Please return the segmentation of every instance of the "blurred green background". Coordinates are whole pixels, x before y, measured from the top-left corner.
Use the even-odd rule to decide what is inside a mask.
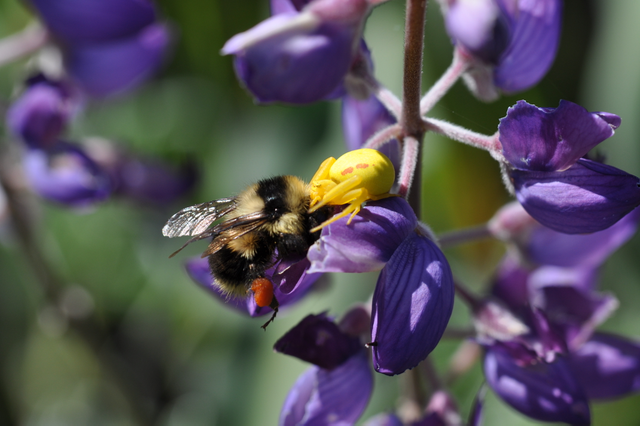
[[[185,206],[231,195],[253,182],[269,175],[294,174],[309,180],[322,159],[343,153],[339,103],[322,103],[304,107],[256,106],[235,80],[231,58],[218,55],[224,41],[268,16],[267,0],[189,2],[166,0],[158,1],[163,16],[175,27],[174,53],[158,76],[128,97],[91,104],[71,128],[71,139],[99,136],[123,142],[134,151],[176,162],[188,158],[196,160],[202,179],[191,195],[167,209],[150,208],[114,199],[83,215],[45,203],[34,204],[39,244],[67,288],[57,306],[46,298],[5,220],[0,236],[0,424],[49,425],[134,425],[145,421],[132,407],[143,406],[142,412],[155,412],[153,421],[162,425],[276,425],[281,404],[295,379],[307,366],[298,360],[274,353],[271,345],[306,314],[325,311],[338,316],[354,303],[368,301],[375,284],[376,274],[330,276],[327,288],[280,315],[265,333],[259,327],[263,320],[246,318],[224,307],[190,281],[183,269],[183,260],[203,250],[195,243],[174,259],[166,259],[182,242],[163,238],[160,231],[168,216]],[[594,111],[608,111],[622,116],[623,124],[614,137],[600,146],[610,164],[640,176],[640,24],[640,1],[567,0],[560,52],[550,73],[535,89],[488,104],[477,102],[460,82],[434,110],[432,114],[486,134],[495,132],[499,120],[517,100],[524,99],[539,106],[554,107],[564,98]],[[437,233],[484,223],[509,198],[502,186],[497,165],[484,153],[428,133],[424,153],[423,218]],[[640,323],[637,312],[640,301],[640,240],[636,237],[612,257],[603,270],[602,289],[616,293],[622,306],[602,328],[640,339]],[[404,2],[394,0],[375,9],[367,22],[365,37],[371,48],[378,78],[397,94],[401,93]],[[504,250],[500,243],[482,242],[447,251],[455,274],[476,291],[483,290]],[[431,0],[428,8],[424,79],[425,88],[432,84],[450,63],[452,51],[437,4]],[[640,396],[593,405],[594,425],[640,425]],[[112,339],[89,346],[60,313],[60,306],[80,306]],[[404,380],[377,375],[374,396],[363,418],[394,409]],[[33,18],[17,0],[0,0],[0,38],[22,30]],[[535,425],[489,394],[485,425]],[[482,379],[478,365],[452,386],[465,417]],[[24,76],[25,60],[0,69],[0,105],[6,106]],[[443,341],[431,357],[442,370],[459,341]],[[127,366],[105,356],[101,344],[129,355]],[[463,326],[469,322],[465,307],[457,302],[451,324]],[[114,365],[132,379],[125,382],[104,365]]]

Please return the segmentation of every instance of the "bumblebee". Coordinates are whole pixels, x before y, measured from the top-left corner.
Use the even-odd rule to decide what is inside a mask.
[[[169,237],[192,236],[185,244],[170,256],[171,258],[189,244],[202,239],[212,238],[202,257],[207,257],[214,281],[227,296],[245,296],[252,290],[257,305],[261,307],[270,306],[274,311],[272,317],[261,327],[265,328],[275,318],[279,305],[273,294],[273,285],[264,272],[279,259],[295,259],[304,257],[312,244],[318,240],[322,228],[342,217],[351,214],[349,221],[359,212],[361,204],[367,200],[388,197],[395,175],[392,164],[387,157],[375,150],[361,149],[345,154],[337,160],[330,158],[323,162],[309,185],[294,176],[278,176],[262,180],[250,186],[235,197],[219,199],[188,207],[174,214],[163,227],[163,235]],[[331,217],[335,206],[349,204],[343,211]],[[212,225],[218,220],[223,218],[222,222]]]

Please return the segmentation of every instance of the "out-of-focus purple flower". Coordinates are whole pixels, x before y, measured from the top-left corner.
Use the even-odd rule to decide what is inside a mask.
[[[640,204],[640,179],[615,168],[582,158],[589,150],[611,135],[620,123],[619,117],[608,113],[589,113],[584,108],[567,101],[562,101],[557,109],[539,108],[520,100],[500,122],[499,129],[503,155],[506,161],[505,167],[518,199],[528,213],[543,225],[560,232],[572,234],[597,232],[610,227]]]
[[[80,100],[73,88],[63,82],[55,82],[47,79],[40,74],[27,81],[27,87],[18,99],[12,104],[7,113],[6,119],[8,128],[16,135],[20,137],[30,148],[39,149],[49,149],[55,144],[80,106]]]
[[[584,235],[570,235],[558,232],[543,226],[535,226],[531,231],[525,246],[526,253],[529,259],[538,264],[565,267],[599,267],[608,256],[632,237],[636,232],[640,218],[640,208],[636,208],[612,226],[604,230]]]
[[[85,141],[86,153],[108,173],[112,182],[113,194],[124,197],[142,204],[163,205],[173,202],[191,189],[197,180],[197,173],[192,164],[185,164],[178,168],[152,158],[137,156],[112,142],[98,138],[89,138]]]
[[[281,412],[279,422],[280,426],[339,424],[354,424],[366,408],[372,391],[373,383],[373,376],[366,353],[362,351],[349,358],[341,365],[331,370],[327,370],[313,365],[300,376],[288,394]]]
[[[134,34],[155,21],[156,15],[153,4],[147,0],[111,0],[107,2],[99,0],[59,0],[55,1],[41,0],[28,0],[36,9],[51,32],[57,37],[67,42],[74,43],[94,43],[112,39],[124,38]]]
[[[463,53],[472,57],[474,62],[465,77],[467,83],[475,95],[486,101],[494,100],[498,95],[497,88],[509,93],[525,90],[536,84],[546,73],[554,61],[559,43],[562,13],[562,2],[558,0],[530,0],[524,1],[502,0],[450,0],[445,20],[448,33]]]
[[[116,94],[130,90],[148,78],[158,69],[162,62],[170,40],[168,28],[163,24],[153,24],[143,29],[132,37],[96,44],[77,46],[68,50],[65,60],[66,66],[72,78],[89,94],[96,97],[101,97]]]
[[[253,317],[262,316],[273,312],[270,307],[258,307],[252,294],[249,295],[245,298],[230,298],[223,293],[215,283],[210,271],[207,259],[198,257],[189,260],[185,263],[185,267],[190,277],[213,296],[229,306]],[[297,271],[293,269],[288,273],[284,273],[279,276],[274,274],[273,268],[266,271],[266,273],[274,282],[274,296],[278,301],[280,308],[282,308],[295,303],[305,296],[320,276],[320,274],[310,274],[296,275]],[[296,276],[291,277],[296,282],[295,291],[286,292],[278,281],[287,278],[290,273]]]
[[[418,365],[437,345],[447,325],[453,308],[454,290],[452,275],[447,260],[437,246],[427,238],[413,233],[399,246],[381,272],[373,297],[372,312],[372,344],[374,368],[379,372],[389,375],[399,374]]]
[[[259,103],[278,102],[301,104],[313,102],[335,96],[351,66],[358,52],[363,21],[370,9],[366,0],[316,0],[301,8],[303,1],[289,6],[284,2],[275,2],[271,4],[276,14],[249,30],[233,37],[223,46],[222,53],[235,55],[234,64],[238,77]]]
[[[339,366],[363,348],[359,338],[346,334],[330,319],[324,313],[317,315],[309,315],[302,320],[275,343],[274,351],[295,357],[325,369],[330,370]]]
[[[598,399],[608,399],[621,397],[629,393],[640,391],[640,344],[610,334],[596,333],[590,339],[570,356],[568,360],[571,367],[574,371],[577,378],[589,398]]]
[[[563,422],[571,424],[590,424],[590,412],[587,398],[582,388],[573,375],[569,366],[564,358],[557,358],[553,363],[541,363],[526,365],[521,365],[499,348],[495,346],[487,350],[484,361],[484,371],[487,382],[498,395],[510,405],[522,413],[537,420],[555,422]]]
[[[158,69],[169,44],[169,32],[166,26],[158,23],[155,8],[149,0],[117,0],[106,2],[95,0],[63,0],[52,2],[41,0],[31,0],[47,28],[61,46],[67,71],[73,81],[90,95],[98,97],[113,95],[131,89],[147,78]]]
[[[31,149],[26,152],[23,160],[25,173],[34,191],[45,199],[73,207],[85,207],[104,200],[111,194],[111,183],[107,175],[80,147],[64,142],[58,142],[53,148],[47,151]]]
[[[337,221],[323,229],[320,239],[309,249],[308,257],[311,262],[310,272],[363,272],[374,271],[382,269],[401,243],[412,233],[416,226],[417,219],[408,203],[400,197],[392,197],[385,199],[368,203],[352,221],[347,226],[347,217]]]
[[[387,109],[374,95],[362,100],[355,98],[347,93],[342,99],[342,123],[344,136],[348,150],[353,150],[362,148],[369,138],[382,129],[396,123],[395,119]],[[400,147],[398,141],[394,139],[378,149],[390,159],[394,166],[395,170],[400,170]]]

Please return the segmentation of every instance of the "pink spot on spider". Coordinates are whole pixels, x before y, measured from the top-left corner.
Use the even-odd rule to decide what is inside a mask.
[[[341,176],[342,174],[343,176],[348,174],[353,173],[353,167],[349,167],[345,169],[341,172]]]
[[[365,169],[369,167],[369,164],[367,163],[360,163],[356,165],[356,168],[359,169]]]

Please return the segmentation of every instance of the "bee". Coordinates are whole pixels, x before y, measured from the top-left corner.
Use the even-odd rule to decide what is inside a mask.
[[[274,264],[277,259],[294,259],[306,256],[307,250],[320,237],[320,231],[309,231],[323,223],[329,216],[330,208],[328,207],[309,213],[310,198],[308,185],[296,176],[275,176],[251,185],[235,197],[219,199],[188,207],[174,214],[165,225],[162,231],[165,237],[192,236],[185,244],[170,256],[171,258],[189,244],[202,239],[211,238],[209,245],[201,256],[207,257],[215,282],[225,294],[232,297],[245,296],[249,291],[253,291],[256,303],[261,307],[270,306],[274,312],[269,321],[261,327],[265,328],[275,318],[279,305],[273,294],[273,284],[265,276],[265,271]],[[210,226],[221,217],[226,219],[215,226]]]
[[[256,304],[260,307],[270,306],[274,311],[271,318],[262,326],[263,330],[273,321],[278,311],[278,302],[274,296],[273,284],[264,273],[279,260],[293,260],[305,257],[308,250],[319,238],[322,228],[342,217],[351,214],[349,221],[360,211],[361,204],[368,200],[388,197],[395,175],[392,163],[387,157],[377,151],[364,149],[349,152],[338,159],[330,158],[324,161],[309,184],[294,176],[278,176],[262,180],[248,187],[237,196],[215,200],[184,208],[169,219],[162,230],[164,237],[192,236],[185,244],[169,257],[172,257],[191,243],[203,239],[212,238],[202,257],[207,257],[214,281],[226,295],[232,297],[245,296],[252,291]],[[349,204],[341,212],[332,217],[335,206]],[[216,221],[223,218],[221,222],[215,225]]]

